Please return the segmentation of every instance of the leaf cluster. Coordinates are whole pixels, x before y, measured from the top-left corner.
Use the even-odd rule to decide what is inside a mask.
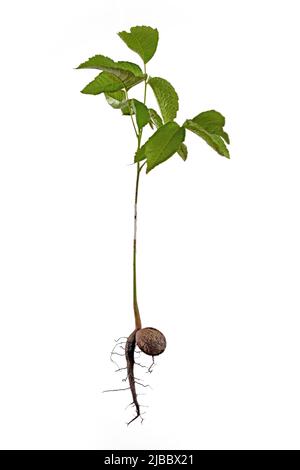
[[[120,110],[124,116],[131,116],[138,139],[138,146],[134,161],[138,163],[144,161],[147,165],[147,173],[160,164],[167,160],[176,153],[185,161],[188,155],[187,147],[184,142],[187,130],[197,135],[219,154],[230,159],[229,151],[227,146],[230,142],[228,134],[224,131],[225,119],[223,115],[217,111],[213,110],[202,112],[180,125],[175,121],[179,107],[178,95],[171,83],[162,77],[152,77],[147,74],[146,65],[153,57],[157,49],[159,34],[157,30],[148,26],[136,26],[131,28],[129,32],[123,31],[117,34],[129,48],[141,57],[143,64],[143,71],[138,64],[127,61],[115,61],[108,57],[99,54],[92,57],[78,66],[77,69],[93,69],[100,70],[99,74],[83,88],[82,93],[93,95],[104,94],[107,102],[112,108]],[[128,97],[128,91],[143,81],[145,88],[144,102]],[[146,86],[151,88],[158,105],[158,110],[146,107]],[[142,130],[147,124],[155,133],[141,146]]]

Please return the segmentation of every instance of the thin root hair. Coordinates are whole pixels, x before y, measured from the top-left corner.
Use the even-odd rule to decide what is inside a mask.
[[[105,390],[101,393],[114,392],[129,390],[131,388],[129,387],[125,387],[127,388],[113,389]]]

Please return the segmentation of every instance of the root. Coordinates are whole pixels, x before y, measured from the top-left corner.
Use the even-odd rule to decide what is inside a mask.
[[[137,362],[136,362],[135,361],[135,365],[139,366],[143,368],[144,368],[148,367],[142,364]]]
[[[124,336],[122,337],[121,337],[114,341],[117,343],[120,343],[118,342],[122,339],[126,339],[126,341],[123,342],[126,343],[127,339],[129,338]]]
[[[122,347],[119,345],[126,343],[124,342],[117,342],[113,348],[110,354],[110,358],[111,362],[113,362],[118,369],[120,369],[120,367],[117,362],[112,359],[113,354],[114,355],[123,356],[126,354],[120,353],[115,351],[115,350],[118,346]]]
[[[128,390],[131,388],[129,387],[125,387],[127,388],[113,389],[105,390],[101,393],[113,392],[118,391],[123,391]]]
[[[152,389],[152,387],[148,384],[143,384],[139,382],[137,382],[136,379],[134,383],[137,385],[139,385],[145,387],[145,388],[148,387]]]
[[[135,405],[136,416],[130,421],[126,424],[128,425],[136,419],[141,416],[140,406],[137,397],[136,387],[136,383],[134,375],[134,359],[135,347],[136,343],[135,338],[136,330],[134,330],[128,338],[125,349],[125,353],[127,364],[127,375],[129,383],[133,401],[134,407]]]
[[[135,416],[126,424],[129,425],[137,419],[140,418],[142,424],[143,420],[144,420],[142,416],[146,412],[140,412],[142,407],[147,407],[147,405],[143,405],[139,403],[138,397],[146,394],[142,393],[137,393],[136,387],[139,386],[145,388],[152,387],[148,384],[142,383],[144,379],[136,377],[134,374],[134,367],[135,365],[140,367],[146,369],[146,373],[152,373],[154,365],[155,365],[154,356],[152,356],[152,362],[149,367],[139,362],[135,362],[135,356],[139,356],[142,352],[138,347],[136,343],[136,334],[139,329],[135,329],[128,337],[123,336],[115,340],[115,344],[110,354],[110,360],[115,364],[116,368],[115,372],[127,371],[126,377],[122,379],[122,383],[128,381],[128,387],[115,389],[104,390],[103,393],[124,391],[131,390],[132,402],[125,408],[134,407],[135,409]],[[116,356],[123,357],[125,356],[126,362],[126,367],[121,367],[114,359]]]
[[[128,404],[125,408],[126,411],[129,407],[134,405],[134,402],[132,402]]]
[[[125,409],[126,410],[131,406],[135,406],[133,402],[132,402],[126,406]],[[149,406],[147,405],[140,404],[140,406],[139,404],[140,408],[149,408]]]
[[[138,414],[136,414],[128,423],[127,421],[127,426],[129,426],[129,424],[130,424],[138,418],[140,417],[141,421],[141,425],[142,424],[144,420],[141,415],[141,413]]]
[[[155,364],[154,356],[152,356],[152,362],[148,369],[147,373],[151,373],[153,372],[153,368]]]
[[[127,370],[127,367],[123,367],[122,368],[118,368],[118,369],[114,371],[117,372],[124,370]]]
[[[138,418],[142,419],[141,420],[141,424],[142,424],[144,420],[145,419],[141,416],[146,413],[138,413],[140,414],[136,414],[127,424],[127,426],[137,419]]]

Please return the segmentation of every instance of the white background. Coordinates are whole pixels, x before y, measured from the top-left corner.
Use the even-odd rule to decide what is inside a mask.
[[[193,449],[300,448],[299,239],[300,164],[299,145],[299,14],[297,1],[127,1],[10,1],[0,3],[1,66],[0,111],[1,115],[0,224],[1,323],[0,328],[0,448],[47,449]],[[219,156],[194,134],[187,135],[189,158],[185,164],[177,155],[141,179],[138,255],[140,307],[144,326],[154,326],[164,331],[169,344],[148,381],[153,387],[141,400],[149,406],[142,426],[138,421],[126,428],[133,411],[123,409],[130,401],[129,392],[102,394],[103,389],[124,386],[108,357],[116,338],[131,333],[133,326],[131,272],[132,206],[135,170],[131,163],[136,144],[129,119],[110,108],[102,96],[85,96],[79,92],[96,74],[92,71],[73,70],[79,63],[98,52],[116,59],[140,61],[115,34],[136,24],[147,24],[159,28],[160,41],[156,55],[149,64],[149,74],[169,79],[180,95],[179,123],[206,109],[217,109],[226,116],[226,129],[231,137],[231,161]]]

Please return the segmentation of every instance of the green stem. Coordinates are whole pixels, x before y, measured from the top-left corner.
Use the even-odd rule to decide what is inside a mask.
[[[137,170],[136,175],[135,193],[134,206],[134,228],[133,251],[133,302],[135,322],[135,328],[139,330],[142,326],[140,314],[138,305],[137,292],[137,240],[137,212],[138,196],[140,175],[141,171],[145,164],[145,161],[141,166],[139,161],[136,165]],[[137,132],[133,117],[131,113],[132,122],[138,140],[138,144],[137,148],[140,149],[142,136],[142,128]],[[147,78],[145,79],[144,96],[144,104],[146,104]],[[144,63],[144,70],[146,76],[146,66]]]
[[[126,100],[128,103],[129,108],[130,116],[134,130],[136,136],[139,142],[139,134],[137,130],[137,128],[134,121],[133,114],[130,102],[129,101],[128,93],[126,89],[125,90],[125,94]]]
[[[144,104],[146,104],[146,100],[147,88],[147,83],[148,77],[147,75],[146,64],[144,64],[144,74],[146,75],[144,89]]]
[[[138,193],[139,185],[140,169],[140,165],[138,161],[137,166],[136,180],[135,191],[134,214],[134,228],[133,251],[133,301],[135,321],[135,325],[136,329],[141,328],[141,320],[138,306],[137,295],[137,284],[136,261],[136,246],[137,224],[137,211]]]

